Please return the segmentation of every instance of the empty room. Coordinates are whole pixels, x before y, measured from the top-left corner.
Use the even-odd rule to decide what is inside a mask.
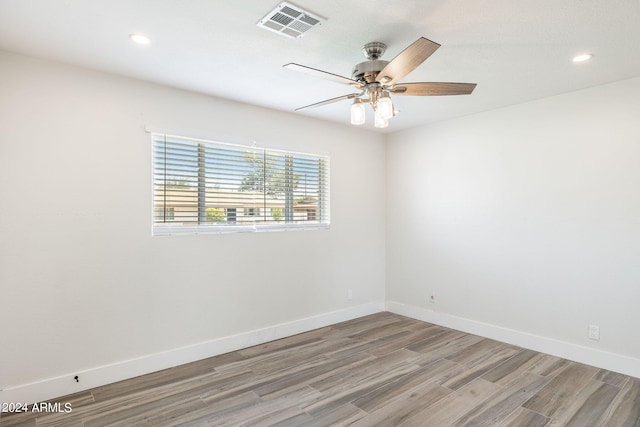
[[[640,426],[640,215],[640,2],[628,0],[507,1],[371,0],[269,2],[265,0],[0,0],[0,427],[11,426],[577,426]]]

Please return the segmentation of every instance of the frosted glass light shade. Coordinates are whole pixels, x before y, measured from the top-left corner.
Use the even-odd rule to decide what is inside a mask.
[[[377,128],[384,128],[388,127],[388,119],[384,118],[380,113],[381,112],[378,108],[375,113],[375,119],[374,126]]]
[[[361,125],[365,123],[366,118],[365,111],[365,107],[363,103],[362,103],[360,99],[355,99],[351,107],[351,124],[356,125]]]
[[[394,107],[390,98],[388,92],[385,91],[378,101],[376,111],[380,113],[381,118],[387,120],[393,117]]]

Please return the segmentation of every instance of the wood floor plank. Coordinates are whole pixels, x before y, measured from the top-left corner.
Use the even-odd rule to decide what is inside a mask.
[[[52,413],[50,414],[44,414],[41,416],[37,417],[37,423],[33,425],[47,427],[84,427],[83,417],[76,414],[58,414]],[[25,425],[32,425],[30,424],[24,424]],[[19,424],[22,426],[23,424]]]
[[[308,350],[307,345],[312,345],[304,343],[300,348],[297,348],[295,352],[284,350],[273,351],[266,354],[256,355],[256,356],[220,366],[215,370],[218,372],[224,372],[250,370],[257,374],[272,372],[290,367],[314,357],[317,353]],[[327,356],[320,354],[323,358],[327,359]]]
[[[359,341],[372,341],[379,338],[394,334],[398,332],[410,332],[406,328],[410,328],[413,323],[412,319],[399,316],[396,322],[380,325],[355,334],[349,334],[348,337]]]
[[[549,418],[525,408],[519,407],[502,422],[495,427],[547,427],[549,422]]]
[[[426,339],[433,335],[437,331],[442,328],[432,325],[419,329],[415,329],[415,325],[411,325],[404,330],[405,334],[401,336],[396,337],[396,339],[385,344],[379,344],[369,350],[369,353],[377,357],[406,347],[412,344]]]
[[[625,375],[609,371],[610,370],[601,369],[594,375],[593,379],[607,383],[615,386],[621,388],[624,386],[629,379],[629,377]]]
[[[357,369],[347,375],[340,377],[338,381],[336,377],[331,377],[330,387],[326,382],[310,383],[311,387],[320,390],[326,397],[304,408],[306,411],[313,414],[326,407],[331,406],[338,406],[352,401],[365,394],[380,387],[397,380],[410,374],[414,374],[422,367],[411,363],[411,358],[403,360],[398,357],[391,365],[391,362],[386,370],[380,371],[375,364]]]
[[[478,348],[474,348],[467,357],[460,356],[452,357],[447,357],[447,360],[451,360],[465,366],[457,374],[453,375],[440,383],[440,384],[453,390],[457,390],[475,379],[494,369],[513,356],[517,351],[509,346],[497,345],[493,344],[490,346],[481,346],[482,354],[477,353]]]
[[[609,427],[640,427],[640,379],[633,378],[629,378],[610,406],[602,417],[602,425]]]
[[[255,427],[270,426],[304,413],[301,407],[315,401],[320,397],[320,393],[308,386],[303,386],[275,399],[269,400],[262,399],[260,404],[252,407],[244,409],[233,416],[222,419],[221,426],[240,426]]]
[[[589,396],[585,402],[575,414],[571,418],[568,422],[563,424],[567,427],[594,427],[603,425],[600,420],[620,390],[618,387],[605,383],[601,383]],[[598,383],[595,379],[593,383]]]
[[[325,408],[314,415],[311,422],[302,426],[305,427],[350,426],[368,416],[368,414],[360,409],[348,403],[337,407]]]
[[[378,358],[372,356],[356,366],[348,367],[338,370],[333,375],[329,375],[321,379],[311,382],[310,385],[316,389],[325,392],[347,387],[355,382],[360,381],[364,378],[375,376],[381,373],[377,367],[379,363],[383,363],[387,369],[414,364],[416,358],[416,354],[406,349],[401,349]],[[336,361],[337,364],[342,361]]]
[[[570,366],[572,362],[558,357],[544,354],[541,354],[540,360],[528,370],[529,372],[543,376],[547,377],[552,378]]]
[[[577,396],[579,391],[589,382],[596,372],[597,368],[572,362],[568,367],[554,377],[544,388],[534,395],[523,406],[531,410],[552,418],[555,416],[556,412],[561,411],[567,407],[572,402],[571,398]]]
[[[487,359],[494,359],[496,354],[508,354],[510,357],[517,353],[520,349],[514,347],[491,339],[483,339],[476,343],[459,350],[459,351],[446,357],[447,359],[472,367],[480,364],[484,364]]]
[[[375,358],[365,352],[361,351],[346,355],[342,355],[337,359],[330,357],[324,365],[314,368],[307,369],[299,373],[295,380],[315,385],[314,388],[318,389],[317,384],[327,382],[336,377],[343,377],[349,375],[353,372],[358,372],[375,363]],[[262,394],[266,394],[276,387],[268,385],[260,390]],[[286,380],[294,379],[290,376],[282,377]]]
[[[107,419],[107,425],[110,427],[129,427],[133,426],[140,427],[153,427],[161,425],[170,425],[175,423],[183,417],[188,417],[199,411],[206,411],[208,414],[208,408],[206,404],[197,398],[192,398],[182,402],[168,401],[166,406],[155,407],[147,411],[140,411],[135,415],[126,415],[116,422]],[[81,426],[87,426],[91,424],[85,422]]]
[[[256,346],[55,399],[52,403],[72,403],[72,413],[52,413],[0,414],[0,427],[175,426],[278,426],[301,427],[354,425],[359,426],[403,426],[451,427],[472,426],[511,427],[589,427],[640,427],[640,379],[593,367],[385,312],[359,318]]]
[[[427,344],[424,341],[415,345],[406,346],[408,350],[419,352],[421,355],[419,364],[428,364],[435,360],[442,358],[446,358],[452,354],[456,353],[467,347],[472,345],[482,340],[483,338],[473,335],[466,334],[462,333],[452,332],[440,337],[440,339]]]
[[[422,340],[412,343],[406,347],[408,349],[420,353],[425,353],[433,351],[433,349],[438,348],[447,347],[451,342],[462,338],[467,341],[471,341],[470,336],[459,331],[447,330],[443,328],[437,328],[432,333]],[[469,346],[484,339],[478,336],[477,339],[472,342],[467,343],[464,347]],[[454,353],[461,348],[451,348],[449,353],[446,354],[447,356]]]
[[[523,349],[482,376],[483,379],[499,384],[503,385],[508,383],[536,364],[541,360],[542,355],[532,350]]]
[[[371,355],[364,353],[353,354],[350,358],[342,360],[334,360],[326,358],[321,358],[293,366],[288,370],[281,370],[269,375],[255,375],[253,378],[243,381],[202,394],[201,397],[207,404],[221,399],[225,399],[231,396],[248,391],[258,392],[263,396],[276,392],[281,389],[288,388],[297,384],[305,384],[311,381],[316,380],[333,375],[341,370],[349,370],[372,359]]]
[[[394,342],[401,337],[405,336],[406,332],[404,331],[398,331],[397,333],[390,335],[383,336],[372,341],[364,341],[352,340],[357,345],[345,346],[335,351],[330,351],[325,354],[335,359],[340,359],[348,356],[356,352],[367,352],[371,349],[380,346],[389,344]]]
[[[338,331],[342,336],[346,336],[383,325],[389,325],[407,318],[388,312],[378,313],[361,317],[357,319],[342,322],[332,325],[332,329]]]
[[[434,404],[452,392],[452,390],[434,383],[430,383],[419,389],[415,390],[404,396],[397,398],[388,404],[374,411],[352,425],[354,427],[387,426],[397,426],[425,408]]]
[[[309,426],[313,424],[315,420],[312,416],[304,412],[293,416],[272,424],[273,427],[305,427]]]
[[[12,414],[9,416],[6,415],[3,417],[0,416],[0,426],[5,427],[36,427],[36,417],[31,416],[27,415],[19,415]]]
[[[457,363],[444,359],[440,359],[430,364],[418,368],[418,369],[365,393],[361,393],[352,403],[366,412],[370,413],[380,408],[400,396],[409,393],[414,389],[425,385],[430,382],[437,382],[437,380],[459,365]]]
[[[251,391],[249,391],[218,400],[208,405],[206,409],[196,411],[186,414],[175,420],[174,425],[179,425],[185,427],[195,427],[219,425],[225,420],[237,415],[245,408],[249,408],[259,406],[261,402],[261,398]]]
[[[502,388],[498,385],[482,379],[476,379],[459,390],[448,395],[434,405],[424,408],[399,425],[398,427],[446,426],[448,426],[456,420],[460,418],[473,408]]]
[[[246,358],[270,354],[270,353],[284,350],[324,341],[326,340],[326,335],[331,331],[331,327],[326,327],[277,340],[261,344],[237,351],[238,354]]]
[[[548,383],[549,379],[529,372],[525,372],[520,376],[492,395],[455,422],[450,425],[457,427],[467,426],[482,427],[491,427],[501,422]]]

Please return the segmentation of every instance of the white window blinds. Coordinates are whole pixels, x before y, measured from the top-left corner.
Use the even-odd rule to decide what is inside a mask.
[[[245,231],[262,231],[295,228],[326,228],[329,224],[329,160],[327,156],[289,152],[215,142],[162,134],[153,133],[153,202],[154,206],[153,235]]]

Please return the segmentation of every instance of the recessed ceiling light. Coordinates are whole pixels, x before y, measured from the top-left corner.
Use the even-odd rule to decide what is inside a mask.
[[[130,34],[129,38],[135,43],[145,45],[150,44],[150,39],[146,36],[141,34],[133,33],[134,34]]]
[[[583,62],[588,60],[592,58],[593,56],[593,54],[588,53],[586,54],[582,54],[578,55],[573,58],[573,62]]]

